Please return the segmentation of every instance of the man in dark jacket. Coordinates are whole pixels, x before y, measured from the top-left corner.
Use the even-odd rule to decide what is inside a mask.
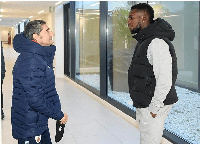
[[[174,48],[171,42],[175,37],[175,33],[170,24],[164,20],[160,18],[153,20],[154,16],[154,12],[152,7],[146,3],[142,3],[132,6],[131,11],[129,14],[128,26],[132,34],[137,34],[133,36],[138,42],[134,52],[131,64],[128,71],[128,76],[129,92],[131,97],[133,101],[133,106],[136,107],[136,119],[139,124],[140,134],[140,144],[161,144],[165,120],[173,104],[177,102],[178,99],[174,85],[176,80],[178,71],[177,68],[177,60]]]
[[[36,20],[28,23],[25,28],[24,32],[15,36],[13,43],[14,48],[16,52],[20,53],[15,63],[13,70],[13,86],[12,109],[11,115],[12,129],[12,134],[15,139],[18,139],[18,144],[34,144],[38,143],[45,144],[51,144],[51,142],[48,125],[48,119],[51,118],[58,120],[64,125],[68,119],[68,115],[61,111],[61,106],[59,98],[55,86],[55,78],[53,68],[53,61],[55,53],[56,48],[53,44],[52,38],[54,34],[49,28],[44,21],[40,20]]]

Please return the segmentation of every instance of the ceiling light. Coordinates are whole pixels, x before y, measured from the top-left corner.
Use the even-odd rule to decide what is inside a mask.
[[[153,2],[152,3],[148,3],[149,5],[153,5],[157,3]]]
[[[19,24],[21,23],[20,21]]]
[[[0,20],[1,22],[1,18]]]
[[[180,16],[178,15],[170,15],[173,16]]]
[[[61,3],[63,1],[60,1],[55,4],[56,5],[57,5]]]
[[[1,15],[0,15],[1,18],[3,16]]]
[[[7,1],[2,1],[5,2]]]
[[[83,14],[92,15],[100,15],[100,13],[85,13]]]
[[[32,16],[28,17],[30,18],[34,17]]]
[[[162,17],[171,17],[166,15],[164,16]]]
[[[101,3],[96,3],[89,6],[94,6],[99,4]]]
[[[1,9],[0,8],[1,12],[3,12],[3,9]]]
[[[166,15],[162,17],[171,17],[180,16],[178,15],[167,15],[169,16]]]
[[[40,14],[44,12],[44,10],[43,10],[38,13],[39,14]]]

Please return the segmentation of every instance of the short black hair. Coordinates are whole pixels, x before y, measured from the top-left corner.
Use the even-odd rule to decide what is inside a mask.
[[[38,34],[39,35],[42,30],[42,27],[40,27],[44,24],[46,24],[46,22],[42,20],[33,20],[35,21],[31,21],[25,26],[24,35],[25,35],[27,39],[32,40],[33,40],[33,34]]]
[[[138,3],[140,4],[133,5],[131,8],[131,10],[136,9],[140,11],[144,11],[147,12],[148,16],[149,14],[149,20],[151,24],[153,22],[154,14],[154,10],[153,9],[149,4],[145,3]]]

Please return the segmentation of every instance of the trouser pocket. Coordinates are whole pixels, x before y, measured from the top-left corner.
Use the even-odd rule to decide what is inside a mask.
[[[165,105],[164,107],[159,110],[156,117],[160,117],[164,115],[166,115],[167,117],[167,115],[171,109],[173,105]]]

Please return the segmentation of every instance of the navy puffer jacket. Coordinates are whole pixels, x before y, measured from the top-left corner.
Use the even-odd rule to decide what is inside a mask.
[[[48,118],[52,118],[56,120],[61,120],[64,116],[63,112],[61,110],[60,100],[55,87],[55,78],[53,68],[53,60],[55,53],[56,47],[52,45],[53,46],[42,46],[39,44],[29,40],[22,33],[15,36],[13,43],[14,49],[20,54],[18,57],[13,69],[13,85],[12,108],[11,114],[12,132],[14,139],[24,138],[23,139],[34,136],[41,135],[47,128]]]

